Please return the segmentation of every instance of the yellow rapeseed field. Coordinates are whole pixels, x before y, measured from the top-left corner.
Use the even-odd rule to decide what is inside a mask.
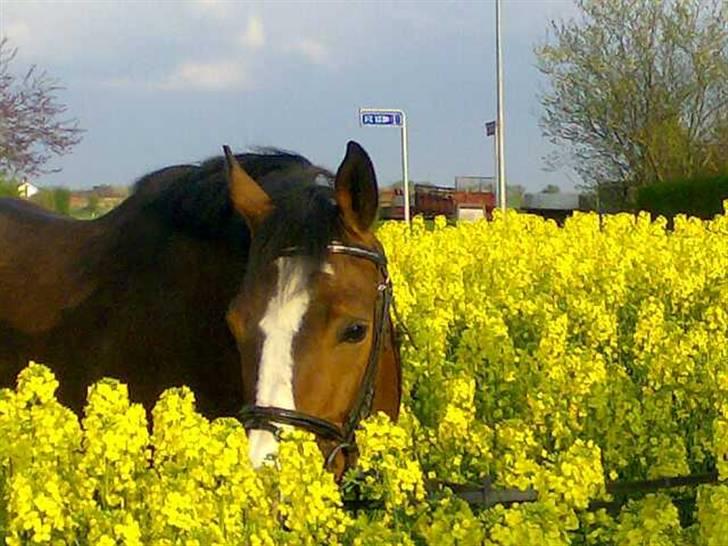
[[[673,232],[647,216],[579,214],[562,227],[535,217],[510,213],[492,221],[447,226],[441,217],[431,228],[417,218],[410,230],[400,223],[385,223],[377,233],[387,249],[399,315],[412,336],[403,340],[405,392],[401,422],[394,426],[379,414],[368,419],[359,432],[360,463],[339,488],[321,467],[321,457],[310,434],[288,432],[275,463],[255,472],[249,464],[245,432],[233,418],[210,422],[194,411],[194,394],[183,388],[165,392],[154,410],[151,435],[143,409],[129,403],[126,387],[109,378],[92,387],[83,420],[55,402],[56,380],[46,367],[33,363],[21,373],[16,390],[0,390],[0,533],[8,544],[153,545],[272,544],[601,545],[723,545],[728,530],[728,215],[707,222],[678,217]],[[586,510],[593,500],[608,500],[606,480],[634,480],[708,472],[717,469],[724,484],[699,486],[693,511],[673,499],[696,494],[689,490],[638,496],[616,513]],[[537,489],[539,502],[474,512],[446,489],[427,494],[427,482],[481,483],[488,476],[499,486]],[[341,500],[356,490],[379,505],[357,511],[344,510]]]

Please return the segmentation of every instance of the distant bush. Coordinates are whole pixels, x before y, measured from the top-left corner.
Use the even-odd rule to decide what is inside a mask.
[[[57,187],[52,189],[53,205],[53,209],[57,212],[64,215],[70,215],[70,208],[71,192],[68,188]]]
[[[30,198],[31,201],[50,211],[65,215],[70,215],[70,207],[71,193],[69,189],[61,187],[55,187],[53,188],[44,188]]]
[[[18,197],[17,185],[15,182],[5,178],[0,174],[0,197]]]
[[[709,219],[723,212],[723,201],[728,199],[728,173],[720,176],[658,183],[643,187],[638,191],[636,203],[639,209],[648,211],[654,216],[660,215],[670,219],[680,213],[705,219]]]

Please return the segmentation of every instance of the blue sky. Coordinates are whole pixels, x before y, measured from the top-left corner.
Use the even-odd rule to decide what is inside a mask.
[[[59,95],[87,132],[71,154],[54,160],[50,166],[62,172],[39,177],[39,183],[81,187],[104,183],[129,184],[146,172],[170,164],[196,162],[218,153],[225,142],[238,152],[253,146],[274,146],[297,151],[323,167],[337,168],[349,139],[358,140],[372,155],[381,185],[401,178],[399,130],[358,127],[357,109],[361,106],[385,106],[405,109],[409,122],[410,179],[451,185],[456,175],[493,175],[493,139],[484,137],[483,122],[495,118],[495,7],[492,1],[465,2],[405,1],[236,2],[220,0],[47,2],[0,0],[0,30],[19,50],[15,65],[18,71],[34,63],[62,81],[66,89]],[[552,149],[538,127],[540,108],[537,95],[542,83],[535,67],[534,44],[544,39],[549,18],[572,16],[575,7],[569,1],[503,0],[506,172],[508,181],[536,191],[551,182],[570,189],[574,176],[565,171],[545,172],[543,157]]]

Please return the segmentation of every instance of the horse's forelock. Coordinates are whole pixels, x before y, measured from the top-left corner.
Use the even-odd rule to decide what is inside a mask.
[[[341,237],[341,226],[337,207],[333,199],[332,189],[315,183],[313,179],[308,179],[303,183],[282,189],[274,188],[271,192],[275,208],[255,233],[251,248],[248,270],[248,282],[254,283],[266,267],[291,249],[295,249],[296,254],[308,257],[315,267],[320,267],[327,255],[327,248],[330,242]],[[270,189],[264,184],[265,190]]]

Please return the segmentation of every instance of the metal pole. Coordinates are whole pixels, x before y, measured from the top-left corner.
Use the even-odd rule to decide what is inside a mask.
[[[493,138],[494,146],[493,144],[494,162],[494,167],[493,176],[494,182],[491,186],[492,190],[499,196],[500,191],[498,187],[499,183],[498,174],[498,141],[497,136],[494,132]]]
[[[504,157],[504,142],[503,144],[504,130],[503,99],[503,87],[501,37],[501,0],[496,0],[496,42],[497,64],[497,116],[496,125],[498,180],[499,192],[498,190],[499,205],[504,213],[506,210],[506,187]]]
[[[403,121],[401,131],[402,163],[404,202],[404,219],[408,226],[410,223],[410,197],[409,190],[408,167],[407,119],[405,113],[402,111]]]

